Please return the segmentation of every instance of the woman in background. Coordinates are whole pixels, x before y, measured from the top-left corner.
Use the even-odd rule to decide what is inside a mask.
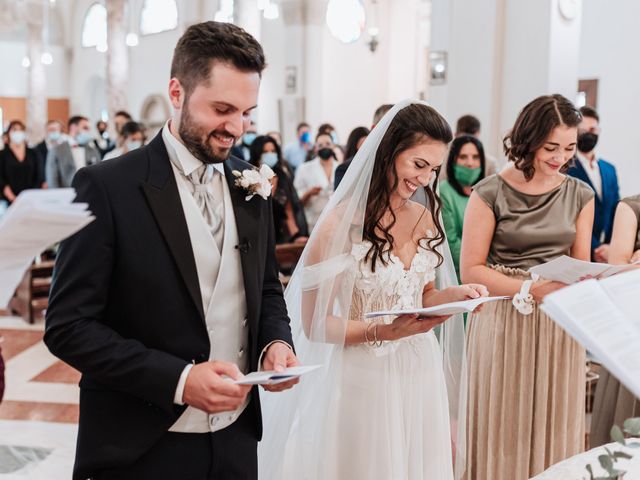
[[[250,150],[250,162],[259,169],[262,163],[272,168],[276,176],[273,180],[273,210],[276,238],[277,243],[306,242],[309,234],[303,207],[293,185],[292,174],[281,154],[281,149],[276,140],[268,136],[259,136],[252,143]]]
[[[9,142],[0,153],[0,191],[3,197],[10,204],[14,201],[20,192],[27,189],[43,188],[45,181],[38,155],[35,150],[27,147],[25,126],[20,120],[14,120],[9,125],[7,131]]]
[[[440,185],[440,197],[442,201],[442,215],[450,250],[458,278],[460,279],[459,261],[464,215],[467,204],[472,191],[472,186],[482,180],[485,166],[485,158],[483,146],[477,138],[468,135],[464,135],[454,139],[451,145],[446,166],[447,173],[446,178]]]

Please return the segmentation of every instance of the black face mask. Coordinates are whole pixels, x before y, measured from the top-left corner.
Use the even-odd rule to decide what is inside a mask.
[[[332,149],[328,148],[323,148],[318,151],[318,156],[324,160],[327,160],[335,155]]]
[[[598,140],[598,135],[590,132],[586,132],[579,135],[577,141],[577,148],[580,152],[585,153],[589,153],[594,149],[597,144]]]

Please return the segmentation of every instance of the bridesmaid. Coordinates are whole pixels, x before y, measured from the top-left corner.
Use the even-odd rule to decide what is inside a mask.
[[[594,207],[593,191],[586,183],[563,174],[576,150],[577,128],[582,116],[569,101],[560,95],[538,97],[523,108],[511,131],[504,139],[505,153],[511,163],[505,170],[476,184],[467,206],[461,256],[462,281],[484,283],[493,295],[507,295],[515,298],[487,304],[481,312],[470,317],[468,329],[468,360],[469,370],[467,480],[524,480],[536,475],[555,463],[583,451],[585,439],[585,350],[537,307],[545,295],[564,287],[563,283],[542,280],[532,281],[528,269],[565,254],[581,260],[589,260]]]
[[[590,437],[590,444],[592,448],[611,442],[610,432],[612,425],[622,426],[626,419],[640,416],[640,401],[633,396],[619,381],[603,368],[598,381],[595,395]],[[640,258],[640,195],[622,199],[617,207],[610,247],[609,262],[613,264],[627,264]]]

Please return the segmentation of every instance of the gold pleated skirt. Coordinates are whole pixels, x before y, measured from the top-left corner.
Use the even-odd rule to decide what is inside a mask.
[[[466,480],[525,480],[542,472],[553,464],[583,451],[585,440],[585,350],[535,305],[533,314],[525,316],[516,311],[510,300],[486,303],[483,310],[469,319],[467,336],[469,385]],[[526,279],[530,275],[524,270],[495,266],[497,271],[515,278]]]

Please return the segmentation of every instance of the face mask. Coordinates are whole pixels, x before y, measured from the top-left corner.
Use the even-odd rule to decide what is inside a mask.
[[[129,141],[125,142],[125,144],[127,151],[131,151],[141,147],[142,146],[142,142],[138,140],[134,140],[136,141]]]
[[[577,148],[580,152],[585,153],[589,153],[594,149],[597,144],[598,140],[598,135],[590,132],[586,132],[579,135],[577,141]]]
[[[50,142],[58,142],[61,138],[61,132],[56,131],[52,131],[47,134],[47,140]]]
[[[253,142],[257,136],[257,134],[253,132],[248,132],[244,134],[243,139],[243,143],[248,146],[250,146]]]
[[[456,180],[463,186],[470,186],[474,184],[479,178],[482,171],[481,167],[475,168],[470,168],[460,165],[455,164],[453,168],[454,168],[454,175]]]
[[[303,143],[310,143],[311,141],[311,137],[310,132],[304,132],[300,137],[300,142]]]
[[[89,133],[85,131],[80,131],[75,137],[76,142],[81,146],[83,146],[87,144],[91,141],[92,137]]]
[[[331,130],[330,135],[332,139],[333,143],[337,145],[339,143],[338,141],[338,137],[336,132]]]
[[[318,151],[318,156],[323,159],[326,160],[334,156],[334,153],[332,149],[328,148],[323,148]]]
[[[272,168],[278,163],[278,157],[277,153],[273,152],[266,152],[261,155],[261,160],[262,164],[264,164]]]
[[[26,135],[24,131],[14,131],[10,132],[10,139],[11,143],[18,144],[20,144],[24,142],[26,138]]]

